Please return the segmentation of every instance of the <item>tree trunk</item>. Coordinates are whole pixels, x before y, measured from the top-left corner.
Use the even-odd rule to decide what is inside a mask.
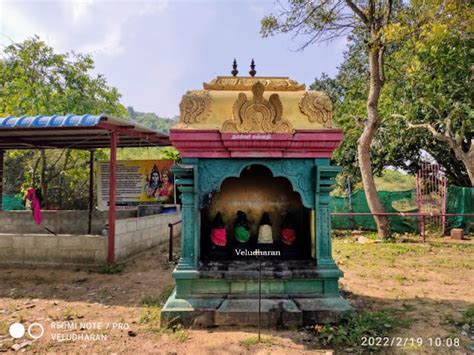
[[[474,187],[474,146],[471,145],[470,149],[468,152],[464,152],[461,147],[462,146],[456,146],[452,147],[456,155],[463,163],[465,167],[469,177],[470,181],[472,187]]]
[[[382,64],[380,63],[381,49],[377,40],[373,40],[372,45],[369,51],[370,85],[367,103],[367,112],[368,116],[364,126],[364,130],[358,141],[358,160],[363,184],[369,208],[372,214],[383,213],[384,211],[379,199],[376,188],[372,172],[372,167],[370,153],[372,141],[380,125],[380,119],[378,113],[378,103],[383,83],[381,76]],[[390,236],[390,226],[387,216],[374,215],[379,237],[386,238]],[[377,34],[372,33],[373,39]]]

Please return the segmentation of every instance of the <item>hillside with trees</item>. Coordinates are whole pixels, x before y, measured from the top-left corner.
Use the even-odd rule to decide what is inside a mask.
[[[170,118],[159,117],[157,114],[149,112],[140,112],[136,111],[132,106],[128,106],[127,109],[130,119],[138,124],[157,130],[168,133],[170,128],[177,123],[179,117],[177,116]]]

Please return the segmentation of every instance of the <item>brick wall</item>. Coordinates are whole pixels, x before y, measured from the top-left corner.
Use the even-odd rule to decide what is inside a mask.
[[[103,236],[81,235],[60,235],[56,236],[49,234],[14,234],[2,233],[0,236],[0,263],[21,263],[44,264],[83,264],[98,265],[106,263],[107,251],[107,238]]]
[[[116,225],[115,256],[117,261],[121,261],[142,251],[158,245],[167,242],[169,238],[169,229],[168,224],[181,220],[181,214],[179,213],[162,214],[147,216],[145,217],[117,220]],[[182,226],[179,224],[174,227],[174,234],[179,235]]]
[[[67,264],[100,265],[107,263],[107,237],[99,235],[81,235],[61,234],[56,236],[43,233],[36,234],[16,233],[0,233],[0,264],[26,263],[31,264]],[[120,219],[116,221],[116,242],[115,247],[116,261],[121,262],[134,255],[168,241],[169,235],[168,224],[181,220],[181,213],[159,214],[145,217]],[[180,232],[180,223],[173,228],[176,237]],[[75,220],[68,220],[73,224]]]
[[[0,211],[0,233],[17,233],[26,234],[31,233],[40,234],[45,233],[44,226],[59,234],[87,234],[88,224],[88,210],[63,210],[59,211],[42,211],[42,216],[43,220],[42,225],[36,225],[32,217],[32,211]],[[108,211],[94,211],[92,215],[92,227],[91,234],[100,234],[101,230],[108,221]],[[137,210],[121,211],[116,211],[117,219],[124,218],[136,217]]]

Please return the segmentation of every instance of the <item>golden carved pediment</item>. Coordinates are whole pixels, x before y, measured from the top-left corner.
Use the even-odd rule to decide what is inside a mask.
[[[329,98],[326,94],[320,92],[314,91],[309,91],[304,93],[299,103],[299,107],[302,113],[305,114],[310,122],[318,122],[322,124],[326,127],[329,127],[333,125],[332,118],[332,111],[333,109],[332,104]]]
[[[298,82],[287,77],[248,77],[228,77],[220,76],[207,83],[203,83],[203,88],[207,90],[220,90],[249,91],[259,81],[264,87],[266,91],[298,91],[305,90],[305,85]]]
[[[272,94],[267,101],[263,96],[265,89],[265,85],[258,81],[252,85],[253,98],[247,98],[246,93],[240,93],[233,105],[233,118],[224,121],[220,132],[233,133],[294,133],[293,125],[287,120],[283,118],[283,107],[278,94]]]
[[[198,123],[206,119],[209,115],[211,111],[211,97],[207,91],[202,91],[196,90],[194,91],[188,91],[184,96],[183,94],[182,100],[179,106],[180,108],[180,121],[184,123],[189,124]]]

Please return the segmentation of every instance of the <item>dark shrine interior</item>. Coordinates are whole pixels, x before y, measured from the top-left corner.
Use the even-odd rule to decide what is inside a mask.
[[[252,254],[256,250],[265,252],[266,263],[278,268],[278,264],[271,261],[294,260],[295,268],[299,270],[301,262],[313,260],[311,254],[311,210],[303,206],[299,193],[294,191],[289,180],[283,177],[274,177],[270,169],[262,165],[250,165],[244,169],[239,177],[229,177],[224,180],[219,191],[213,194],[208,204],[201,209],[201,223],[200,258],[201,270],[212,264],[228,271],[237,262],[243,265],[258,263],[257,256]],[[250,238],[243,244],[238,242],[234,234],[236,226],[236,217],[237,211],[243,211],[246,215],[250,229]],[[217,247],[211,240],[211,234],[214,224],[214,219],[219,211],[225,226],[226,246]],[[267,211],[269,215],[273,242],[263,244],[258,242],[259,229],[262,216]],[[291,215],[292,224],[296,237],[290,245],[282,242],[281,231],[285,216]]]

